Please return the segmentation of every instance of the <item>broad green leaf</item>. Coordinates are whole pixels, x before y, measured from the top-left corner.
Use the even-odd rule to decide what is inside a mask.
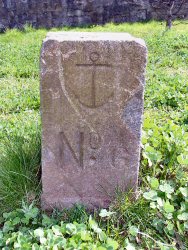
[[[157,204],[161,207],[163,207],[164,202],[159,196],[157,199]]]
[[[163,207],[166,213],[170,213],[174,212],[174,206],[169,203],[171,202],[167,201],[165,202]]]
[[[12,213],[3,213],[3,218],[8,219],[11,214]]]
[[[126,238],[124,242],[125,246],[125,249],[128,250],[136,250],[136,249],[133,244],[130,243],[128,238]]]
[[[55,235],[60,236],[62,235],[61,228],[61,227],[57,225],[53,225],[55,226],[52,226],[52,230]]]
[[[50,217],[44,214],[42,216],[42,224],[43,226],[47,226],[52,225],[53,221]]]
[[[40,242],[41,244],[45,244],[47,241],[48,240],[44,237],[40,237]]]
[[[174,227],[173,223],[169,222],[167,224],[167,228],[170,232],[171,231],[175,228]]]
[[[182,221],[188,221],[188,213],[184,212],[184,213],[178,215],[177,218]]]
[[[138,232],[139,231],[137,227],[133,226],[132,225],[129,229],[129,233],[133,236],[137,236]]]
[[[37,243],[34,243],[32,246],[32,250],[40,250],[40,248]]]
[[[14,249],[21,249],[22,247],[20,243],[19,242],[15,242],[14,245]]]
[[[105,241],[107,238],[106,234],[101,230],[102,231],[98,232],[98,234],[100,241]]]
[[[85,230],[86,231],[81,231],[81,239],[84,241],[91,241],[92,240],[91,236],[89,232]]]
[[[107,241],[107,245],[108,247],[112,247],[113,250],[119,249],[118,248],[119,245],[118,242],[110,238],[108,238]]]
[[[178,156],[177,159],[180,164],[184,165],[188,165],[188,155],[184,155],[182,154]]]
[[[44,237],[44,230],[41,228],[37,228],[39,229],[34,230],[34,235],[37,237]]]
[[[188,187],[180,187],[179,189],[180,191],[184,197],[188,197]]]
[[[173,214],[171,213],[166,213],[165,216],[168,220],[172,220],[173,216]]]
[[[93,220],[91,216],[89,218],[89,224],[90,228],[94,230],[95,232],[98,228],[98,224]]]
[[[99,214],[100,217],[104,218],[105,217],[109,217],[116,212],[107,211],[106,209],[102,209]]]
[[[20,223],[21,221],[22,220],[18,217],[14,218],[14,220],[12,222],[13,225],[16,225]]]
[[[145,199],[155,201],[157,200],[157,192],[153,190],[152,190],[148,192],[145,192],[143,195],[143,196]]]
[[[56,245],[58,244],[54,245],[52,250],[58,250],[58,245]]]
[[[187,231],[188,229],[188,222],[185,222],[184,225],[184,227]]]
[[[156,149],[150,146],[151,145],[146,145],[145,148],[144,154],[146,158],[152,162],[153,163],[159,162],[161,160],[162,156],[161,152],[154,150]]]
[[[164,192],[168,194],[172,194],[174,191],[174,189],[170,184],[166,183],[165,183],[161,185],[160,184],[159,189],[163,192]]]
[[[61,248],[66,246],[67,241],[63,236],[59,236],[56,238],[55,239],[56,235],[54,238],[55,238],[54,243],[55,244],[60,247],[61,250]]]
[[[156,188],[157,190],[159,186],[159,182],[157,178],[151,178],[150,182],[151,188],[156,190]]]
[[[102,231],[102,229],[98,227],[96,228],[95,228],[94,232],[97,232],[95,233],[100,234]]]
[[[3,233],[0,229],[0,240],[2,240],[3,238]],[[2,241],[0,241],[0,242],[1,242]]]
[[[76,234],[77,230],[76,226],[74,224],[70,223],[69,223],[67,224],[66,225],[66,232],[70,234]]]
[[[151,202],[150,205],[151,208],[154,209],[157,207],[157,206],[156,202]]]
[[[129,243],[128,243],[126,247],[126,250],[136,250],[136,249],[133,244]]]

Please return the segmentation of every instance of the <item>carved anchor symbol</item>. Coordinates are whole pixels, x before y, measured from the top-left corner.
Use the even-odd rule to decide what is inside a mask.
[[[101,102],[103,103],[98,103],[97,105],[96,98],[96,83],[95,79],[96,79],[97,68],[106,67],[111,67],[111,65],[110,64],[106,64],[96,63],[97,62],[99,58],[99,54],[96,52],[92,52],[90,55],[90,59],[92,63],[88,64],[76,64],[76,66],[81,67],[85,67],[92,68],[92,75],[91,92],[91,104],[87,104],[82,102],[76,94],[76,96],[81,104],[89,108],[96,108],[104,105],[106,101]],[[108,99],[113,96],[113,93],[112,93],[107,97]]]

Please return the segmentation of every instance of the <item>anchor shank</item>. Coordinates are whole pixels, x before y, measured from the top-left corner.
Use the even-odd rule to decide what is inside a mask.
[[[95,81],[96,69],[94,65],[92,72],[92,80],[91,93],[92,107],[95,108],[96,106],[96,86]]]

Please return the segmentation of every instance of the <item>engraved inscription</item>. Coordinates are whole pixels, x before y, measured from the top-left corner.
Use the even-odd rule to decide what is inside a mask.
[[[98,149],[100,146],[101,142],[101,138],[97,133],[91,132],[90,135],[90,147],[93,149]]]
[[[89,162],[87,163],[87,167],[93,167],[97,161],[97,157],[98,159],[102,140],[100,135],[98,133],[94,132],[90,132],[88,137],[84,135],[84,132],[80,132],[78,133],[79,137],[78,144],[78,152],[75,152],[75,151],[72,147],[70,142],[63,131],[60,134],[61,141],[60,150],[61,161],[61,165],[64,166],[66,165],[66,160],[65,147],[68,148],[71,153],[72,157],[77,164],[80,169],[84,169],[86,166],[84,166],[84,157],[86,157],[88,153],[89,154],[88,156]],[[124,168],[128,163],[129,165],[129,160],[126,153],[124,148],[118,148],[112,150],[111,159],[112,166],[115,168]],[[87,151],[88,145],[91,150],[92,151]]]
[[[125,149],[123,148],[116,148],[118,149],[114,149],[112,152],[112,164],[114,168],[124,168],[129,162],[128,157],[127,159],[127,154],[125,153]]]
[[[83,165],[84,151],[84,133],[82,132],[79,133],[79,152],[78,157],[75,152],[71,146],[69,141],[63,132],[60,133],[61,142],[60,151],[62,162],[62,166],[66,163],[64,162],[65,158],[65,146],[66,144],[71,153],[73,158],[78,165],[79,167],[83,169]]]
[[[97,159],[97,155],[98,157],[97,150],[100,148],[101,144],[101,138],[99,134],[95,132],[91,132],[89,138],[89,143],[90,147],[92,150],[92,152],[89,159],[90,159],[89,161],[89,165],[90,167],[94,167],[95,163],[96,165]]]
[[[93,156],[90,156],[89,163],[88,163],[90,167],[93,167],[95,164],[97,160],[97,157],[95,155],[91,155]]]
[[[100,68],[108,68],[112,66],[113,65],[109,64],[97,63],[98,59],[99,61],[100,56],[98,52],[92,52],[89,57],[91,62],[92,63],[86,64],[76,64],[77,67],[81,67],[81,68],[85,67],[87,68],[91,68],[92,77],[91,88],[91,92],[90,97],[91,101],[89,104],[84,102],[74,93],[76,97],[83,106],[90,108],[96,108],[102,106],[113,96],[113,92],[111,92],[107,98],[107,101],[106,99],[104,100],[97,101],[96,94],[96,79],[97,69]]]
[[[92,150],[93,151],[89,153],[89,166],[93,166],[97,160],[97,155],[98,155],[96,151],[97,150],[100,148],[101,144],[101,139],[100,135],[95,132],[91,132],[89,135],[88,139],[84,136],[84,132],[79,132],[78,151],[78,153],[73,149],[69,140],[66,136],[64,132],[61,132],[60,135],[60,149],[61,165],[64,166],[66,165],[66,155],[65,151],[67,147],[70,152],[71,152],[72,157],[79,167],[80,169],[84,169],[84,154],[86,157],[87,153],[87,149],[86,145],[88,145]],[[84,146],[85,143],[85,148]]]

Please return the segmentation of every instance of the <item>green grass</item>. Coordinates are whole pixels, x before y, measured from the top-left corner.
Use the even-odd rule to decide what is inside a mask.
[[[118,25],[110,24],[103,26],[96,26],[88,28],[75,28],[51,29],[55,31],[59,30],[121,32],[127,32],[146,41],[149,53],[147,71],[147,78],[145,94],[145,106],[142,141],[142,152],[139,185],[140,197],[137,202],[133,202],[124,194],[118,194],[116,200],[111,206],[111,210],[116,212],[111,218],[102,220],[96,213],[96,218],[107,233],[130,249],[134,246],[138,249],[177,249],[187,249],[188,245],[185,222],[177,218],[183,210],[187,213],[188,207],[186,197],[184,199],[181,193],[181,188],[186,188],[187,183],[188,147],[188,26],[185,22],[178,25],[177,21],[171,31],[165,32],[165,24],[158,22],[151,22],[147,23],[123,24]],[[21,206],[23,200],[30,202],[34,200],[38,201],[40,191],[40,107],[39,84],[39,61],[42,39],[46,37],[47,30],[43,29],[35,30],[27,26],[25,31],[12,30],[0,35],[0,208],[1,214]],[[160,207],[155,207],[155,199],[147,194],[146,190],[152,190],[160,199],[164,200],[164,208],[171,209],[168,205],[168,200],[176,211],[171,212],[173,218]],[[61,217],[72,222],[85,213],[81,209],[62,213]],[[160,188],[164,182],[174,188],[173,195],[169,196],[168,191],[162,192]],[[135,235],[131,230],[132,226],[139,228],[140,233]],[[158,242],[175,246],[171,248],[160,246]],[[156,176],[160,183],[159,187],[152,184],[156,182]],[[143,197],[144,191],[147,199]]]
[[[20,207],[20,201],[23,200],[30,202],[38,198],[37,196],[40,191],[40,135],[39,133],[30,138],[26,138],[19,136],[13,136],[9,139],[7,134],[7,138],[2,144],[0,163],[0,174],[1,178],[0,185],[0,191],[1,211],[6,211],[11,209],[14,207]]]

